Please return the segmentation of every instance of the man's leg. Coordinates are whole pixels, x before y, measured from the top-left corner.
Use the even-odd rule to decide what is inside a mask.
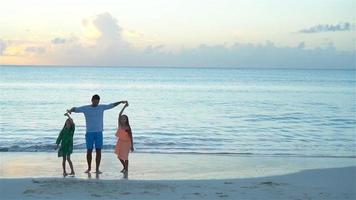
[[[86,173],[90,173],[91,169],[92,153],[94,142],[94,135],[95,134],[87,132],[85,136],[86,140],[87,153],[86,156],[88,168],[85,172]]]
[[[87,154],[86,155],[88,168],[87,169],[85,172],[86,173],[90,173],[91,169],[92,154],[92,149],[87,149]]]
[[[102,132],[97,132],[95,135],[95,140],[96,156],[96,173],[101,174],[99,173],[103,173],[100,171],[101,155],[101,151],[103,144],[103,136]]]
[[[99,169],[100,168],[101,156],[101,149],[96,149],[96,171],[97,173],[101,173]]]

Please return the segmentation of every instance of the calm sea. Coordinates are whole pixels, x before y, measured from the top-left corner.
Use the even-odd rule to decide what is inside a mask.
[[[98,67],[62,67],[44,66],[40,67],[8,66],[0,66],[0,86],[1,92],[0,151],[53,151],[55,140],[65,121],[63,114],[67,108],[90,104],[91,95],[100,94],[102,104],[123,100],[128,100],[130,105],[125,112],[129,117],[133,132],[136,152],[171,153],[223,153],[257,155],[325,156],[346,157],[355,157],[356,141],[356,70],[291,70],[174,68]],[[111,152],[116,142],[115,134],[120,106],[105,112],[104,149]],[[80,114],[72,114],[77,127],[74,140],[76,152],[85,150],[85,129],[84,116]]]

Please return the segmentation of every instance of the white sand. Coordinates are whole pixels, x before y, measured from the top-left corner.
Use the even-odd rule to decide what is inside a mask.
[[[348,199],[356,199],[356,167],[349,167],[345,168],[335,168],[329,169],[309,170],[287,175],[247,179],[213,180],[181,180],[171,181],[157,180],[153,181],[143,180],[86,180],[74,178],[54,178],[0,179],[0,190],[1,194],[0,199],[128,199],[167,199],[171,200],[178,199],[271,199],[275,200],[282,199]]]
[[[194,155],[146,154],[132,154],[130,172],[127,179],[123,178],[117,160],[109,153],[104,153],[102,169],[105,173],[97,177],[93,172],[90,177],[82,172],[85,168],[85,160],[83,154],[73,155],[73,160],[77,173],[76,177],[61,178],[60,159],[56,158],[54,153],[0,153],[0,199],[148,199],[245,199],[269,199],[273,200],[284,199],[356,199],[356,171],[355,158],[301,158],[279,157],[258,157],[222,155]],[[220,168],[215,165],[220,163]]]
[[[181,180],[224,179],[247,178],[280,175],[297,172],[308,169],[337,168],[341,167],[356,166],[356,158],[336,158],[314,157],[293,157],[281,156],[277,157],[257,156],[226,155],[182,154],[155,154],[133,153],[130,156],[130,171],[127,177],[131,180]],[[61,177],[62,173],[61,158],[57,158],[56,152],[48,153],[36,152],[32,153],[24,152],[0,152],[0,178],[22,178]],[[105,172],[98,178],[108,180],[113,179],[117,180],[122,178],[120,171],[122,167],[118,160],[112,152],[106,152],[102,154],[101,170]],[[77,172],[76,177],[85,179],[92,178],[96,178],[94,174],[89,178],[84,172],[87,166],[84,152],[72,154],[72,159],[75,170]],[[92,167],[95,167],[95,154],[93,154],[93,160]],[[68,164],[66,169],[69,171]]]

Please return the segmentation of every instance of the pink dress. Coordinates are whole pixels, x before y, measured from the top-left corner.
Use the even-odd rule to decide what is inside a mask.
[[[128,155],[131,148],[131,140],[128,131],[124,129],[120,128],[119,128],[116,133],[116,137],[118,137],[118,140],[115,147],[115,154],[117,154],[120,159],[124,160],[128,160]]]

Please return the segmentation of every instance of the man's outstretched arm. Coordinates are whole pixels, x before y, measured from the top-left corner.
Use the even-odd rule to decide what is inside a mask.
[[[122,103],[124,103],[124,104],[128,102],[126,101],[119,101],[111,104],[113,104],[113,107],[115,107]]]
[[[118,102],[117,102],[105,105],[102,105],[104,110],[112,109],[113,108],[117,106],[122,103],[124,103],[124,104],[128,102],[126,101],[120,101]]]
[[[72,109],[67,109],[67,112],[70,114],[75,111],[75,107],[70,108]]]

